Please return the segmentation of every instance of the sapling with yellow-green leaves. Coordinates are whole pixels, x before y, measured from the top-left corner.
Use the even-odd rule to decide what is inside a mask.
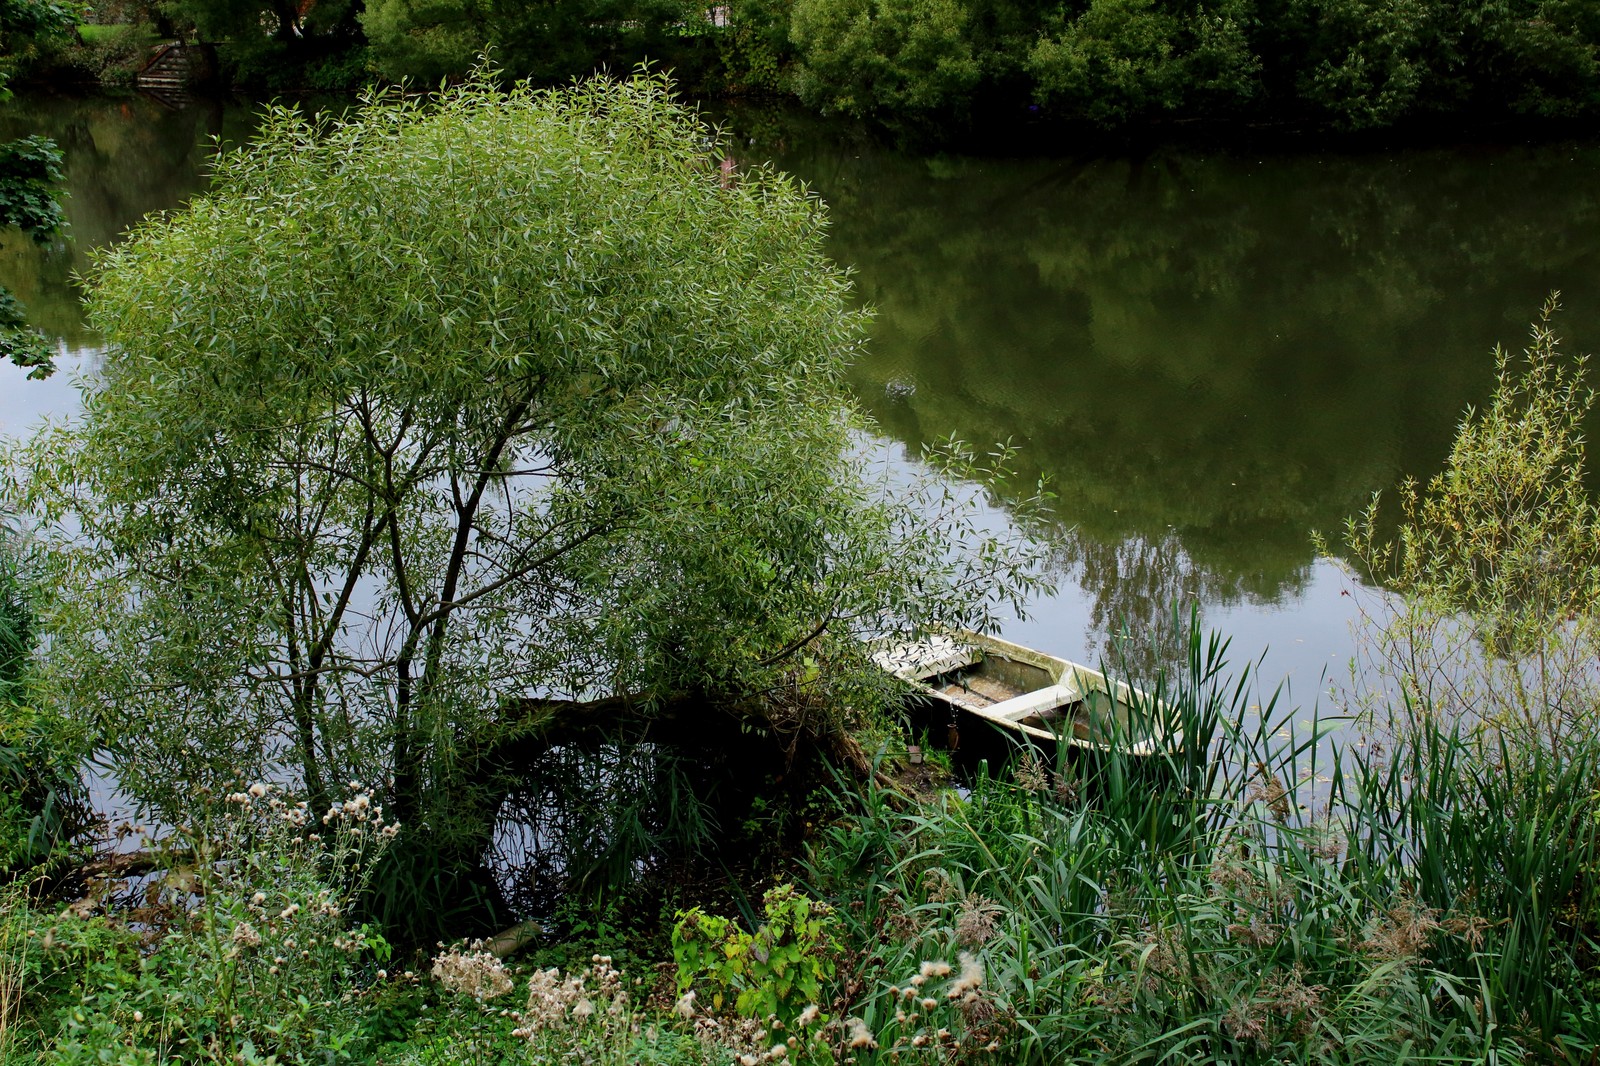
[[[1504,731],[1522,748],[1535,744],[1556,752],[1591,729],[1600,698],[1600,513],[1586,483],[1584,425],[1595,401],[1586,381],[1587,359],[1564,355],[1554,329],[1558,298],[1552,295],[1532,329],[1530,343],[1520,358],[1496,348],[1494,393],[1483,409],[1466,412],[1442,471],[1423,485],[1408,480],[1400,491],[1398,529],[1386,535],[1376,499],[1364,515],[1348,524],[1347,541],[1355,557],[1393,595],[1372,608],[1361,631],[1361,690],[1403,730],[1414,728],[1417,715]]]

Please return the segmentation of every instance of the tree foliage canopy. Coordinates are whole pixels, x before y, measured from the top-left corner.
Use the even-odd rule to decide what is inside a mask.
[[[592,71],[600,64],[623,66],[648,56],[661,57],[665,35],[705,22],[705,6],[688,0],[477,0],[368,0],[360,20],[380,71],[393,78],[409,77],[431,82],[471,70],[479,55],[489,51],[497,62],[536,81],[551,83]]]
[[[1236,117],[1301,122],[1348,130],[1386,127],[1439,115],[1566,117],[1591,113],[1600,101],[1600,19],[1591,3],[1557,0],[1078,0],[1048,5],[1029,0],[803,0],[792,5],[763,0],[772,10],[786,11],[795,54],[790,83],[807,103],[825,110],[906,123],[946,122],[968,109],[972,99],[1013,113],[1027,106],[1069,122],[1111,128],[1171,118],[1222,120]]]
[[[127,787],[170,812],[188,803],[180,782],[220,784],[235,774],[292,774],[319,797],[341,780],[389,781],[401,818],[451,790],[477,751],[543,726],[523,697],[631,695],[641,704],[687,694],[771,728],[826,734],[875,698],[859,638],[930,621],[982,625],[996,597],[1021,597],[1032,580],[1028,557],[989,541],[954,550],[971,530],[968,497],[937,478],[898,487],[871,483],[859,462],[865,424],[845,395],[842,373],[861,341],[862,315],[847,308],[848,278],[822,256],[822,208],[790,179],[771,171],[722,172],[707,130],[653,78],[503,94],[478,78],[428,105],[390,96],[324,126],[275,110],[254,147],[220,157],[213,191],[176,216],[145,223],[95,269],[89,315],[109,344],[102,374],[87,388],[83,424],[39,436],[21,460],[12,493],[57,532],[51,658],[61,699],[99,722]]]
[[[224,45],[219,52],[225,68],[233,81],[267,89],[344,86],[360,75],[360,55],[350,53],[359,44],[361,4],[355,0],[318,0],[314,3],[300,3],[293,0],[155,0],[154,10],[169,28],[164,30]]]

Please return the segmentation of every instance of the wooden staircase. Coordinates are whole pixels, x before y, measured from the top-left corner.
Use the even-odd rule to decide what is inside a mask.
[[[196,79],[195,65],[192,60],[189,47],[181,42],[169,42],[157,47],[148,61],[134,76],[135,88],[171,108],[180,108],[193,101],[191,89]]]

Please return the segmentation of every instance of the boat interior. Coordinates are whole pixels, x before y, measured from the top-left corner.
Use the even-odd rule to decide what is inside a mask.
[[[965,634],[953,634],[887,650],[878,657],[881,665],[907,680],[921,682],[930,695],[984,717],[999,720],[1041,737],[1064,738],[1096,746],[1127,738],[1132,728],[1128,711],[1138,696],[1125,683],[1112,686],[1100,672],[1008,642]]]

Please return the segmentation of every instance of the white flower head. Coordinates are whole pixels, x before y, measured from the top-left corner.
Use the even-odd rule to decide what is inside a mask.
[[[984,980],[984,971],[981,962],[970,953],[962,952],[958,957],[961,964],[961,972],[948,991],[946,996],[951,999],[959,999],[981,987]]]
[[[863,1019],[853,1017],[846,1020],[846,1025],[849,1038],[847,1046],[852,1049],[875,1049],[879,1045]]]

